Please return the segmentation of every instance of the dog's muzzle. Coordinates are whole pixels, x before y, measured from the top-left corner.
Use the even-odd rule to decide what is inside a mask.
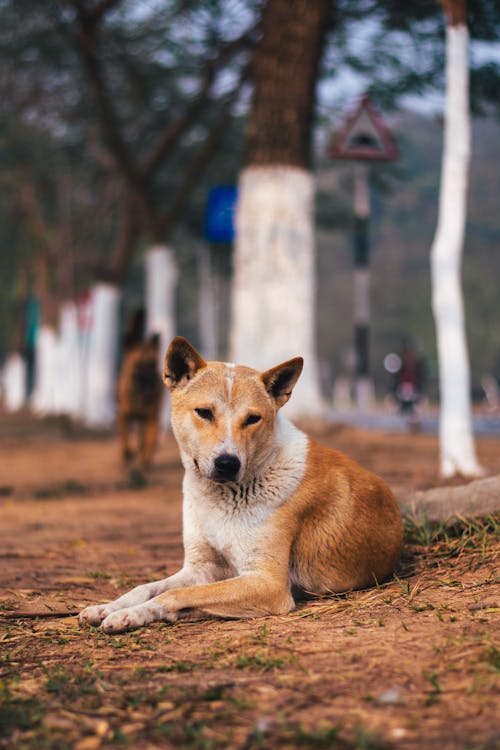
[[[238,457],[233,454],[222,454],[214,460],[214,470],[210,478],[218,482],[226,482],[233,481],[236,479],[241,467],[241,462]]]

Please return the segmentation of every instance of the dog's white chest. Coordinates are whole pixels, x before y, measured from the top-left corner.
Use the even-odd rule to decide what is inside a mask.
[[[206,518],[203,528],[205,537],[212,547],[218,551],[223,556],[227,563],[235,572],[240,573],[244,570],[251,558],[261,532],[262,526],[271,513],[271,508],[266,511],[260,506],[242,514],[238,512],[214,514]]]
[[[302,480],[305,472],[307,449],[307,439],[305,435],[291,426],[285,428],[287,437],[274,459],[263,470],[240,485],[217,485],[213,482],[201,481],[195,476],[186,474],[184,485],[184,517],[185,533],[205,540],[215,550],[221,554],[235,573],[241,573],[250,565],[263,534],[266,523],[275,511],[293,495]]]

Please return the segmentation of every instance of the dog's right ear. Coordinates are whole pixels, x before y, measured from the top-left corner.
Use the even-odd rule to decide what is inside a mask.
[[[172,390],[187,383],[194,375],[198,370],[206,366],[206,362],[184,337],[176,336],[169,346],[165,358],[163,379],[167,387]]]

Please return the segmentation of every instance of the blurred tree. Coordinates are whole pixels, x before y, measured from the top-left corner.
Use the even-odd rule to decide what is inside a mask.
[[[234,272],[231,357],[262,369],[300,353],[305,357],[305,368],[292,402],[295,413],[318,413],[321,407],[316,364],[314,313],[315,308],[314,215],[313,205],[314,179],[311,170],[311,143],[317,74],[327,27],[330,4],[327,0],[268,0],[262,19],[262,38],[253,60],[254,96],[248,124],[246,166],[240,176]]]
[[[118,290],[138,246],[160,247],[148,256],[172,257],[167,242],[216,146],[227,142],[230,123],[246,110],[246,69],[261,31],[258,25],[264,0],[165,0],[161,3],[138,3],[134,0],[53,0],[41,4],[32,0],[0,0],[0,118],[6,114],[52,139],[64,153],[72,179],[59,178],[59,162],[53,158],[49,180],[66,185],[60,193],[72,192],[71,217],[80,216],[78,232],[72,217],[73,286],[95,279],[116,311]],[[443,69],[442,15],[435,0],[404,6],[393,0],[338,0],[326,3],[330,12],[329,34],[321,63],[315,63],[320,75],[321,117],[330,119],[339,101],[333,85],[345,70],[372,82],[372,89],[383,104],[394,104],[409,92],[431,92]],[[498,38],[499,0],[469,0],[469,24],[472,37],[489,41]],[[282,79],[285,88],[297,89],[302,76],[314,90],[308,73],[292,64],[297,54],[290,46],[295,36],[293,22],[284,14],[284,23],[293,25],[273,31],[274,45],[290,51],[290,75]],[[474,61],[472,92],[478,91],[483,102],[496,96],[497,66]],[[45,188],[32,187],[32,198],[42,205],[38,213],[56,236],[59,209],[47,214]],[[273,126],[285,133],[294,128],[288,120],[277,118]],[[34,244],[32,212],[30,241],[23,240],[28,257]],[[111,342],[103,344],[107,362],[113,362]],[[310,120],[303,133],[311,132]]]
[[[90,381],[103,386],[100,394],[92,387],[87,399],[93,422],[111,421],[117,332],[119,289],[141,240],[153,247],[146,265],[150,307],[147,323],[168,337],[172,332],[171,314],[175,271],[172,253],[165,243],[185,208],[191,193],[227,130],[228,122],[243,85],[249,49],[253,44],[259,1],[242,3],[231,0],[203,0],[197,3],[175,2],[140,7],[124,0],[51,2],[42,8],[36,3],[21,0],[23,7],[5,1],[1,10],[12,20],[23,9],[31,23],[13,25],[8,33],[0,34],[0,50],[7,64],[1,85],[16,116],[29,120],[36,113],[38,126],[57,136],[61,144],[83,152],[88,160],[104,168],[107,174],[93,184],[98,197],[110,182],[115,184],[114,199],[104,220],[109,248],[101,246],[90,264],[95,281],[93,328],[90,341]],[[34,76],[24,74],[36,58]],[[32,218],[36,208],[33,200],[29,201]],[[165,284],[162,290],[157,283],[161,276]]]
[[[165,29],[165,9],[141,16],[133,6],[119,0],[88,1],[69,0],[59,4],[61,27],[75,46],[82,60],[103,140],[127,191],[111,263],[103,274],[103,281],[94,288],[94,323],[89,345],[89,376],[88,419],[93,423],[110,422],[113,416],[114,371],[103,354],[112,352],[117,340],[117,285],[122,281],[136,246],[136,236],[139,230],[151,247],[146,264],[146,324],[148,331],[159,333],[163,342],[159,350],[164,353],[168,340],[174,335],[173,302],[176,273],[172,252],[165,242],[224,131],[233,105],[238,96],[245,77],[246,60],[244,53],[255,33],[255,16],[251,16],[238,35],[226,27],[229,4],[223,0],[198,4],[195,12],[199,15],[197,32],[191,37],[191,27],[187,34],[182,22],[188,23],[185,12],[178,10],[185,4],[169,3],[169,34]],[[158,178],[167,160],[182,151],[179,147],[186,135],[202,122],[205,132],[198,146],[191,145],[187,160],[176,176],[175,187],[167,201],[159,189]],[[172,21],[185,46],[171,57],[177,74],[162,63],[158,49],[145,70],[143,56],[148,49],[136,42],[141,39],[141,26],[146,25],[146,44],[151,46],[162,26],[162,42],[176,39]],[[166,91],[167,73],[174,85]],[[206,117],[206,111],[215,99],[217,104]],[[195,91],[191,97],[185,97],[189,86]],[[161,103],[159,118],[156,110],[158,97]],[[109,59],[115,46],[118,54]],[[226,79],[225,84],[220,78],[221,69]],[[239,54],[239,61],[230,67]],[[158,61],[161,75],[157,76]]]
[[[465,227],[470,146],[470,124],[468,90],[468,76],[469,36],[467,27],[466,0],[442,0],[446,21],[446,100],[444,140],[438,222],[431,255],[433,306],[437,335],[440,393],[440,437],[441,471],[443,476],[480,474],[481,470],[476,457],[473,436],[470,403],[470,375],[466,341],[463,299],[460,280],[461,260]]]

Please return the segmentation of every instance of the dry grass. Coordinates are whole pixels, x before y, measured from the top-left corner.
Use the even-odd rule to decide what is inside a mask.
[[[86,750],[117,746],[137,748],[339,748],[455,748],[493,750],[498,740],[498,676],[500,669],[498,642],[499,585],[500,516],[463,521],[452,527],[406,524],[406,544],[400,569],[392,581],[368,590],[309,601],[289,616],[248,621],[207,621],[157,626],[121,636],[110,636],[93,629],[79,630],[74,618],[4,619],[1,632],[0,748],[24,750]]]

